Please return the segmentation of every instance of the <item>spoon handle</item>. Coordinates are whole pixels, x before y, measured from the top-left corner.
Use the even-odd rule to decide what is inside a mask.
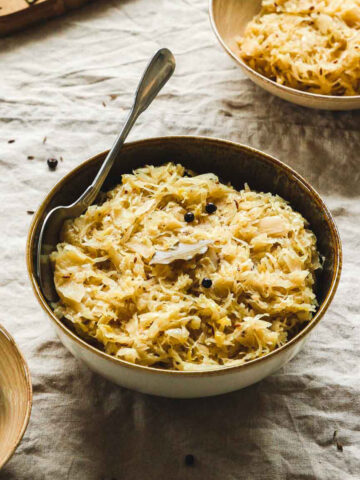
[[[81,203],[85,209],[95,200],[110,170],[118,156],[124,142],[134,124],[141,113],[146,110],[151,103],[172,75],[175,69],[175,60],[173,55],[170,50],[163,48],[156,53],[148,65],[141,79],[137,89],[133,105],[123,128],[103,163],[92,183],[78,200],[76,203]]]

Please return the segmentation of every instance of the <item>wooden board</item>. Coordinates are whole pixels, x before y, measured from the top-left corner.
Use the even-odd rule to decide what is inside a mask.
[[[69,10],[76,8],[90,1],[91,0],[38,0],[30,6],[25,0],[0,0],[0,36],[5,36],[13,32],[22,30],[30,25],[62,14]]]

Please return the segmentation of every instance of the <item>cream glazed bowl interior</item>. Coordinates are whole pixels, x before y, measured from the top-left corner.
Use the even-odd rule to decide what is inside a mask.
[[[154,395],[184,398],[217,395],[243,388],[260,380],[282,367],[301,350],[310,333],[319,322],[330,304],[337,288],[341,270],[342,255],[339,234],[329,211],[317,193],[301,176],[281,162],[261,152],[246,146],[216,139],[183,136],[148,139],[124,145],[120,157],[111,170],[103,190],[108,191],[121,181],[121,175],[145,165],[160,165],[170,161],[181,164],[199,173],[214,172],[225,183],[230,181],[235,188],[241,189],[246,181],[255,190],[278,194],[290,202],[293,208],[304,215],[317,237],[319,252],[327,259],[317,279],[317,295],[319,307],[312,321],[285,345],[265,356],[242,365],[204,371],[183,372],[136,365],[111,356],[84,341],[56,317],[43,295],[35,272],[37,239],[44,219],[49,210],[59,205],[69,204],[77,198],[91,182],[108,152],[103,152],[78,166],[58,182],[43,201],[35,215],[29,232],[27,246],[27,266],[34,293],[65,347],[76,357],[84,361],[89,368],[121,386]]]
[[[32,404],[32,389],[30,375],[27,364],[24,359],[10,334],[0,325],[0,469],[11,458],[23,436],[29,421]]]
[[[209,12],[211,25],[219,42],[232,59],[241,67],[246,75],[256,84],[272,94],[288,101],[305,107],[328,110],[351,110],[360,108],[360,95],[352,96],[336,96],[316,94],[302,91],[279,84],[257,72],[246,64],[239,56],[239,48],[235,39],[243,35],[247,24],[260,12],[262,0],[209,0]]]

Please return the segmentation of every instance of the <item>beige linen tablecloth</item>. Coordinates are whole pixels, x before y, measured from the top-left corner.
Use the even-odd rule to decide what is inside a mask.
[[[360,355],[359,351],[360,203],[360,112],[336,113],[306,110],[281,101],[253,85],[219,47],[209,25],[206,0],[101,0],[65,17],[1,41],[0,54],[0,153],[1,257],[0,322],[13,334],[29,363],[33,381],[34,401],[30,425],[15,455],[0,474],[0,480],[88,480],[193,479],[218,480],[287,479],[347,480],[360,478]],[[344,268],[338,293],[329,311],[301,353],[282,370],[250,388],[220,397],[194,400],[174,400],[151,397],[117,387],[89,371],[63,348],[34,298],[26,275],[24,255],[26,237],[32,211],[58,179],[79,163],[111,145],[131,103],[135,87],[149,57],[163,45],[173,49],[177,60],[177,73],[134,129],[131,139],[172,134],[210,135],[245,143],[275,155],[304,175],[325,198],[338,223],[344,246]],[[50,172],[45,161],[49,157],[63,158],[55,172]],[[344,451],[339,451],[331,439],[336,429]],[[191,467],[184,464],[184,455],[194,454],[196,463]]]

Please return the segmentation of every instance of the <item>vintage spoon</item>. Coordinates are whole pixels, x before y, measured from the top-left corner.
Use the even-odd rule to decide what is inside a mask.
[[[172,75],[175,69],[175,60],[173,54],[167,49],[163,48],[156,53],[148,65],[138,86],[133,105],[122,130],[92,183],[76,201],[68,206],[59,206],[51,210],[47,215],[43,223],[39,236],[37,246],[37,258],[36,271],[42,291],[48,301],[56,301],[58,297],[54,286],[52,270],[49,257],[50,253],[54,251],[59,240],[59,234],[64,221],[81,215],[92,203],[96,198],[113,164],[119,157],[119,153],[124,142],[139,115],[145,111]]]

